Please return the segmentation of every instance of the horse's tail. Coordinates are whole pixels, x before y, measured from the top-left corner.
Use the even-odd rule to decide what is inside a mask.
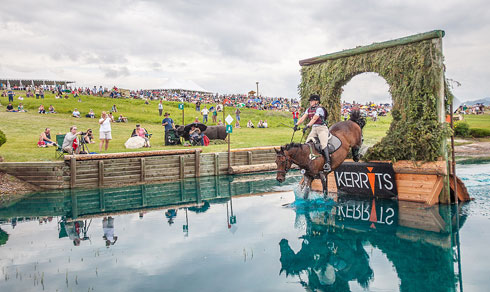
[[[362,130],[366,123],[366,121],[361,115],[361,113],[359,109],[354,109],[356,110],[352,110],[350,114],[350,120],[356,123],[360,126],[360,127]]]

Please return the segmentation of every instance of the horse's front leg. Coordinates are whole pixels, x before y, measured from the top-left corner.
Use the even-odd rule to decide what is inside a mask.
[[[319,175],[320,175],[320,179],[322,184],[324,199],[327,199],[328,195],[328,174],[327,176],[324,172],[320,172]]]
[[[304,183],[303,190],[304,196],[303,196],[305,200],[308,199],[311,187],[312,179],[312,178],[306,175],[304,175]]]
[[[355,146],[351,149],[352,151],[352,155],[354,162],[358,162],[359,160],[359,155],[360,147]]]

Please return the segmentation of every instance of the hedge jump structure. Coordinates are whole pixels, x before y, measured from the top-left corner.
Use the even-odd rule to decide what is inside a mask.
[[[398,173],[399,184],[408,188],[417,187],[423,191],[430,189],[430,194],[424,197],[407,195],[407,200],[422,201],[429,204],[442,203],[450,203],[451,199],[450,177],[452,172],[450,167],[447,140],[452,134],[450,126],[445,120],[452,102],[452,95],[445,82],[442,46],[442,39],[445,34],[441,29],[428,32],[324,55],[299,61],[302,79],[299,90],[303,105],[306,106],[308,98],[311,94],[320,94],[322,104],[329,111],[329,125],[340,121],[341,99],[342,87],[350,81],[354,76],[367,72],[377,73],[387,81],[393,102],[393,120],[385,137],[369,149],[363,159],[370,161],[387,161],[400,162],[406,165],[419,165],[415,173]],[[437,174],[426,174],[427,170],[422,165],[427,162],[437,164]],[[467,199],[467,194],[460,197]]]

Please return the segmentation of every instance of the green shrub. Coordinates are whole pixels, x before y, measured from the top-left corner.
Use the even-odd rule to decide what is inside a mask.
[[[471,128],[469,131],[469,135],[475,138],[479,138],[490,137],[490,131],[489,129],[477,128]]]
[[[0,146],[1,146],[8,141],[7,140],[7,139],[4,133],[0,130]]]
[[[465,122],[457,122],[454,127],[454,130],[455,136],[466,137],[470,135],[470,130],[469,125]]]

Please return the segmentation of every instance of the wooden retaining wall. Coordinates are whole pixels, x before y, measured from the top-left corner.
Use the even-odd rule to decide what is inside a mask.
[[[0,163],[0,171],[6,172],[34,185],[44,189],[87,188],[119,186],[137,184],[175,181],[187,178],[229,174],[232,169],[228,170],[228,152],[202,154],[200,149],[186,149],[184,150],[167,150],[105,154],[83,155],[66,155],[63,162],[36,162]],[[230,152],[230,166],[238,166],[271,163],[275,162],[275,154],[274,147],[259,147],[257,148],[235,149]]]

